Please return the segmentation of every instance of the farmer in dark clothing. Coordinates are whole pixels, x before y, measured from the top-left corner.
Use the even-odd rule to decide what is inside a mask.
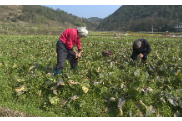
[[[60,75],[62,70],[63,70],[66,59],[68,59],[71,65],[71,69],[75,69],[76,71],[78,63],[77,58],[81,57],[81,39],[82,37],[86,37],[88,35],[88,31],[87,31],[86,27],[78,27],[77,29],[73,28],[67,29],[63,32],[58,41],[56,46],[57,58],[57,62],[56,69],[54,73],[55,76]],[[78,52],[74,50],[73,51],[73,46],[76,45],[78,50]]]
[[[141,58],[143,63],[144,62],[148,59],[147,58],[148,54],[151,52],[151,48],[150,45],[146,39],[139,39],[135,41],[134,40],[133,47],[133,52],[131,56],[131,57],[133,60],[137,60],[137,59],[138,54],[140,59]]]

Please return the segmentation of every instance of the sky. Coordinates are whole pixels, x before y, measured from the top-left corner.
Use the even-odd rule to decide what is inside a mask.
[[[69,14],[75,15],[79,17],[87,18],[94,17],[102,18],[102,19],[114,13],[117,9],[121,7],[121,5],[44,5],[44,6],[52,8],[51,7],[55,10],[58,8],[61,10],[62,10],[68,13]]]

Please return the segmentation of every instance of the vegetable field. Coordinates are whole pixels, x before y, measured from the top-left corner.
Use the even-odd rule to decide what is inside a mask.
[[[182,39],[156,35],[148,36],[132,36],[126,35],[115,37],[110,35],[90,36],[82,39],[82,57],[79,61],[77,71],[70,70],[70,65],[68,61],[66,61],[64,69],[60,77],[63,81],[62,86],[57,86],[58,77],[53,76],[56,62],[56,43],[59,36],[0,36],[0,106],[24,112],[28,114],[36,116],[67,117],[171,117],[182,116],[182,49]],[[141,60],[134,61],[130,59],[132,52],[132,43],[138,38],[143,38],[147,39],[151,46],[152,51],[149,55],[146,63],[141,63]],[[102,51],[108,51],[112,50],[113,55],[106,57],[102,57]]]

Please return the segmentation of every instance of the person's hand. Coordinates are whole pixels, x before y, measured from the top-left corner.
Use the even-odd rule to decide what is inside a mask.
[[[142,58],[143,58],[143,54],[141,54],[137,57]]]
[[[75,58],[79,58],[78,54],[74,49],[73,51],[75,54]]]
[[[81,52],[79,52],[78,55],[79,59],[81,56]]]

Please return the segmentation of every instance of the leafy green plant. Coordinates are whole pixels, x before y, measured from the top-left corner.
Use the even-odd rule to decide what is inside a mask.
[[[131,36],[116,38],[108,36],[92,36],[82,39],[82,57],[79,61],[77,71],[71,70],[69,62],[66,61],[65,66],[60,76],[58,77],[53,76],[55,68],[56,60],[55,44],[57,41],[57,36],[0,36],[0,74],[0,97],[1,106],[5,106],[11,108],[20,110],[39,116],[76,116],[93,117],[97,116],[101,117],[110,116],[138,117],[140,116],[153,117],[162,116],[166,117],[177,116],[181,116],[182,112],[181,106],[181,80],[182,75],[181,72],[182,61],[180,56],[181,52],[180,48],[181,46],[179,38],[161,38],[153,36],[150,38],[146,38],[151,45],[152,51],[149,55],[146,63],[141,63],[140,60],[136,61],[132,61],[130,58],[132,51],[132,42],[138,38]],[[110,50],[111,48],[114,54],[108,57],[102,57],[102,50]],[[57,84],[59,77],[62,81],[62,84],[58,86]],[[27,109],[22,109],[27,105]]]

